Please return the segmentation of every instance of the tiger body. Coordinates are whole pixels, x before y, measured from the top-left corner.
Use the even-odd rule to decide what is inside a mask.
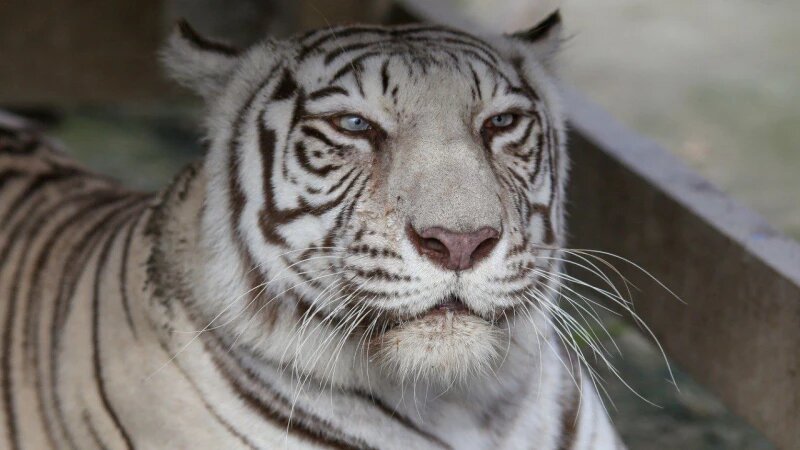
[[[208,99],[208,151],[203,161],[184,170],[167,188],[155,195],[134,192],[78,166],[44,140],[6,125],[0,135],[0,312],[2,319],[2,448],[252,449],[297,448],[396,449],[610,449],[622,447],[584,370],[564,348],[548,313],[559,279],[536,268],[560,271],[558,247],[563,239],[563,188],[566,178],[563,121],[548,74],[525,49],[535,44],[506,37],[490,42],[433,25],[392,28],[358,27],[316,31],[288,42],[267,42],[242,54],[198,39],[187,28],[173,36],[166,53],[174,75]],[[493,111],[518,110],[515,126],[464,136],[465,123],[488,120],[477,106],[494,102]],[[455,257],[475,230],[498,230],[461,259]],[[368,119],[339,112],[359,110]]]

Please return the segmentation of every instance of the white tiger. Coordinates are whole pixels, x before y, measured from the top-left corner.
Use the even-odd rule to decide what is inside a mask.
[[[242,53],[202,39],[184,24],[170,39],[163,55],[171,73],[207,100],[207,155],[157,195],[133,193],[108,180],[85,171],[24,127],[5,125],[0,133],[0,300],[2,319],[2,448],[276,449],[281,448],[398,449],[598,449],[623,448],[585,371],[562,346],[554,321],[564,233],[564,188],[567,178],[564,118],[548,66],[560,40],[560,21],[557,12],[528,32],[507,36],[481,37],[433,25],[343,27],[318,30],[284,41],[268,40]]]

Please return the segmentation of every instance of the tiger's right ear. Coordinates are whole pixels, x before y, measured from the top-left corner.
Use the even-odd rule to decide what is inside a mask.
[[[212,98],[219,94],[226,85],[237,64],[240,52],[236,49],[227,45],[209,40],[199,35],[185,20],[180,20],[161,51],[162,63],[171,77],[183,85],[193,90],[206,99]]]
[[[557,10],[528,30],[518,32],[511,35],[512,38],[525,43],[539,61],[547,67],[549,67],[554,63],[552,61],[559,50],[563,40],[562,36],[563,30],[560,12],[561,11]]]

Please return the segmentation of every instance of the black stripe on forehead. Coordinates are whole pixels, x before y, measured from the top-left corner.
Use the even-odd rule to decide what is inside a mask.
[[[442,27],[427,25],[406,25],[396,27],[374,26],[357,26],[321,29],[308,33],[300,38],[300,42],[303,46],[304,52],[310,52],[315,50],[330,40],[341,40],[353,36],[367,35],[371,34],[378,35],[384,35],[399,34],[416,31],[427,30],[437,30],[442,29]],[[317,39],[311,40],[312,37]]]
[[[424,26],[415,25],[396,27],[354,27],[326,30],[325,34],[308,43],[313,34],[300,39],[301,49],[297,59],[301,61],[313,54],[324,53],[335,53],[330,59],[334,59],[337,55],[369,45],[400,43],[412,44],[417,43],[425,45],[438,45],[447,44],[451,46],[465,46],[482,51],[489,60],[496,61],[496,52],[494,48],[484,41],[470,34],[453,29],[439,26]]]
[[[291,73],[288,69],[284,69],[281,80],[273,93],[272,98],[273,101],[279,101],[289,99],[297,92],[298,86]]]
[[[364,53],[353,59],[347,61],[330,77],[329,83],[333,83],[347,75],[352,73],[358,76],[363,69],[362,63],[372,58],[387,54],[376,50],[375,52]],[[395,53],[390,53],[386,56],[392,56]]]
[[[439,45],[443,49],[456,49],[465,48],[480,53],[486,58],[495,63],[499,62],[497,51],[488,44],[483,41],[466,34],[459,33],[457,37],[450,37],[435,35],[431,35],[427,34],[406,37],[405,40],[412,42],[420,42],[428,45],[432,43]]]
[[[331,65],[326,87],[321,87],[308,98],[314,100],[336,94],[351,95],[348,88],[333,84],[347,76],[353,75],[359,92],[363,94],[363,71],[374,69],[381,84],[382,91],[385,96],[390,89],[391,66],[395,71],[404,67],[411,72],[419,64],[424,76],[431,64],[449,67],[469,75],[475,85],[485,82],[487,87],[486,94],[493,98],[498,92],[527,98],[533,102],[539,101],[540,97],[523,78],[520,57],[506,60],[492,47],[481,39],[459,31],[441,27],[425,26],[417,26],[405,28],[361,27],[342,28],[337,30],[322,30],[307,35],[299,40],[311,41],[303,49],[306,58],[312,53],[326,65]],[[371,64],[379,56],[381,61]]]
[[[469,40],[460,36],[456,37],[449,36],[450,32],[444,35],[426,33],[422,35],[380,37],[374,40],[332,44],[328,47],[319,49],[318,54],[324,55],[324,64],[329,65],[336,59],[358,51],[392,51],[399,52],[405,50],[410,53],[432,51],[467,51],[477,54],[495,64],[499,64],[499,58],[495,50],[483,42],[476,39]]]
[[[385,95],[387,92],[390,78],[388,70],[389,61],[387,58],[383,63],[381,67],[381,75],[382,89],[382,93]]]
[[[349,92],[344,88],[340,86],[328,86],[323,88],[313,91],[308,95],[308,99],[312,101],[317,100],[331,96],[336,95],[341,95],[348,96]]]
[[[361,80],[361,72],[367,69],[366,64],[378,56],[384,57],[379,73],[384,94],[387,90],[388,61],[396,56],[411,71],[418,63],[424,75],[430,63],[450,66],[457,70],[470,72],[469,65],[485,67],[485,74],[493,78],[489,84],[493,96],[498,92],[519,95],[536,101],[540,98],[534,91],[524,86],[524,81],[519,79],[519,61],[507,61],[487,42],[470,34],[449,28],[437,26],[414,25],[397,27],[363,26],[313,31],[297,39],[303,46],[299,54],[299,59],[307,58],[314,54],[326,65],[334,65],[327,82],[331,84],[351,74],[355,76],[358,85]],[[326,91],[322,94],[329,95],[335,93]],[[364,89],[359,85],[359,92]]]
[[[497,66],[469,50],[460,50],[452,51],[433,48],[428,51],[419,50],[412,52],[405,50],[382,51],[378,50],[358,53],[351,59],[342,61],[332,70],[333,74],[329,77],[327,83],[332,84],[352,73],[356,78],[356,82],[361,83],[360,78],[366,67],[367,63],[376,58],[383,58],[377,71],[380,72],[381,81],[388,87],[388,81],[390,60],[396,58],[400,65],[410,71],[419,65],[424,75],[431,64],[449,67],[456,71],[469,74],[469,63],[479,63],[483,65],[490,76],[503,80],[509,85],[513,85],[511,79]]]

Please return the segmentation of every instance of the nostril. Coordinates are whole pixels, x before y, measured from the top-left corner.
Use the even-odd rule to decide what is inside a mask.
[[[450,255],[447,245],[441,240],[427,233],[428,229],[424,231],[424,236],[417,232],[409,223],[406,230],[409,239],[420,254],[441,265],[445,265]]]
[[[444,243],[438,239],[434,238],[421,238],[421,245],[424,249],[434,253],[436,253],[446,257],[449,253],[448,249]]]
[[[474,264],[488,256],[499,241],[499,237],[493,236],[486,239],[479,244],[472,253],[470,257],[471,259],[471,263]]]

